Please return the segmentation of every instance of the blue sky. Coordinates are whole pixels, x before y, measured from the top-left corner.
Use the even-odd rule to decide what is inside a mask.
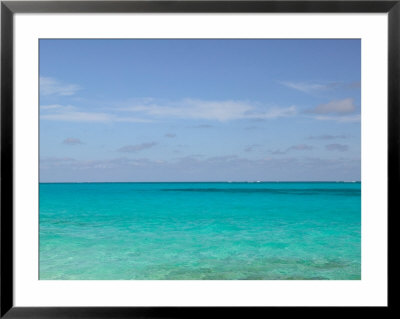
[[[360,180],[361,168],[360,118],[361,40],[40,40],[40,182],[195,181],[347,181]]]

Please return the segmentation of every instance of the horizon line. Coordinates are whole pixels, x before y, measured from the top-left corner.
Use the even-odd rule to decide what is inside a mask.
[[[325,181],[315,180],[313,181],[103,181],[97,182],[93,181],[79,182],[39,182],[39,184],[77,184],[100,183],[361,183],[361,180],[349,181]]]

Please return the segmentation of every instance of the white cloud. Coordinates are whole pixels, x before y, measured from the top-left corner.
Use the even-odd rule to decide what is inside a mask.
[[[46,120],[60,121],[73,122],[110,122],[112,118],[111,118],[110,114],[104,113],[93,113],[74,111],[72,112],[64,112],[42,115],[41,114],[41,119]]]
[[[122,122],[143,123],[156,122],[157,120],[168,119],[204,120],[224,122],[236,120],[263,120],[290,117],[300,114],[295,106],[283,107],[272,107],[266,108],[256,103],[250,103],[238,101],[215,101],[185,100],[174,103],[156,103],[150,99],[146,102],[129,107],[119,108],[102,108],[101,111],[91,111],[83,110],[71,105],[67,105],[53,104],[40,106],[42,120],[73,122],[94,122],[101,123]],[[351,111],[355,109],[352,99],[347,99],[339,101],[333,101],[326,104],[322,104],[313,109],[303,111],[303,116],[311,117],[316,120],[330,120],[340,122],[355,122],[360,121],[360,114],[346,115]],[[204,128],[210,128],[214,126],[208,124],[202,124],[191,127]],[[129,116],[129,114],[134,114],[138,116]]]
[[[317,91],[325,90],[329,87],[325,84],[312,83],[302,82],[278,82],[281,84],[287,87],[306,93],[311,93]]]
[[[292,116],[297,113],[296,107],[292,106],[284,108],[275,107],[266,109],[258,105],[246,102],[229,100],[223,101],[208,101],[200,100],[186,99],[180,101],[168,103],[155,103],[152,100],[148,103],[143,103],[119,109],[120,111],[124,111],[137,113],[143,116],[149,116],[159,118],[175,118],[184,119],[207,120],[224,122],[228,121],[244,119],[269,119]]]
[[[114,122],[150,122],[149,120],[132,117],[120,116],[116,114],[103,112],[92,112],[82,111],[75,106],[67,105],[65,106],[56,104],[54,105],[40,105],[41,112],[40,116],[41,120],[60,121],[69,122],[95,122],[99,123]]]
[[[185,101],[178,102],[173,105],[148,104],[146,105],[137,105],[123,109],[122,110],[140,113],[150,116],[157,117],[165,117],[189,119],[214,120],[225,121],[241,118],[244,114],[253,108],[249,105],[241,102],[229,101],[216,102],[192,100],[183,100]]]
[[[318,83],[302,82],[298,82],[282,81],[284,82],[279,82],[280,84],[295,90],[305,93],[309,94],[318,93],[323,91],[339,89],[358,89],[361,87],[361,83],[359,81],[347,83],[345,82],[338,82]]]
[[[289,117],[293,116],[297,114],[297,109],[294,105],[289,107],[283,108],[277,108],[277,107],[269,109],[268,111],[261,113],[257,114],[259,115],[253,114],[255,115],[251,118],[258,119],[270,119],[282,117]]]
[[[354,104],[354,100],[350,98],[345,98],[347,99],[339,100],[335,100],[325,104],[321,104],[313,108],[306,110],[305,113],[322,114],[345,114],[352,113],[356,110],[356,106]]]
[[[51,105],[41,105],[40,108],[42,110],[54,110],[64,108],[64,106],[58,104],[55,104]]]
[[[77,91],[81,89],[81,87],[75,84],[66,84],[59,81],[53,78],[49,77],[40,77],[40,93],[47,96],[50,95],[56,95],[67,96],[74,95]]]
[[[361,121],[361,115],[359,114],[354,114],[356,115],[344,116],[315,116],[311,117],[317,120],[330,121],[334,121],[344,123],[348,123],[357,122]]]
[[[262,120],[293,116],[298,113],[296,106],[282,107],[264,107],[257,103],[251,103],[243,101],[226,100],[224,101],[211,101],[187,99],[171,102],[160,101],[158,102],[153,99],[143,99],[128,107],[112,108],[102,108],[101,111],[93,111],[83,110],[71,105],[62,105],[58,104],[44,105],[40,106],[42,120],[77,122],[153,122],[157,120],[168,119],[203,120],[224,122],[236,120]],[[213,127],[209,123],[195,126],[198,127],[206,128]],[[138,116],[130,116],[127,114],[134,114]]]

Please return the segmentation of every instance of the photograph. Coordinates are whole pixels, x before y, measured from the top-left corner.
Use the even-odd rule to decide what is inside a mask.
[[[38,280],[361,280],[361,39],[218,39],[132,39],[72,39],[40,38],[39,43],[39,273]]]

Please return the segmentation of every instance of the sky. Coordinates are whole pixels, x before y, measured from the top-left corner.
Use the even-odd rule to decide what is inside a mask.
[[[147,39],[107,40],[62,40],[42,39],[40,45],[40,182],[113,182],[252,181],[361,181],[361,40],[275,40],[265,39],[221,40],[151,40]]]

